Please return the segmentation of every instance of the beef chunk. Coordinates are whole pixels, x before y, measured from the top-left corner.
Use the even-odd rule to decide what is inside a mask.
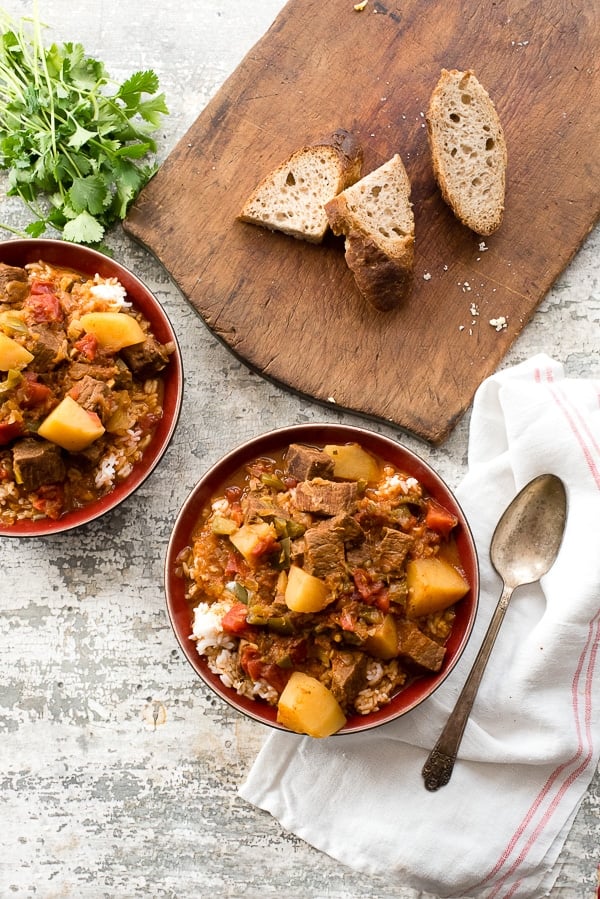
[[[74,362],[70,365],[69,372],[69,377],[72,382],[80,380],[87,375],[95,379],[109,384],[114,383],[119,374],[119,368],[115,363],[111,362],[88,363],[82,362]]]
[[[347,549],[346,556],[347,563],[351,569],[368,567],[374,555],[370,542],[366,541],[357,546],[352,546]]]
[[[126,363],[135,374],[141,378],[147,378],[155,376],[167,366],[169,359],[169,353],[166,347],[158,342],[154,337],[148,336],[143,342],[124,348],[121,354]]]
[[[403,572],[406,557],[414,542],[412,537],[400,531],[388,528],[384,528],[382,539],[379,544],[375,563],[377,568],[381,571],[388,574],[398,574]]]
[[[12,451],[15,475],[22,483],[26,490],[35,490],[44,485],[60,482],[64,480],[66,472],[61,450],[59,446],[50,442],[33,438],[24,438],[15,444]]]
[[[367,657],[365,653],[347,651],[349,652],[334,652],[331,661],[331,691],[342,707],[346,707],[352,702],[363,685],[367,664]]]
[[[65,332],[60,329],[54,330],[46,326],[38,326],[31,329],[32,338],[28,343],[28,348],[35,358],[29,364],[28,369],[40,373],[52,371],[67,357],[68,344]]]
[[[333,518],[320,523],[316,526],[307,530],[304,535],[304,566],[308,572],[317,577],[323,577],[333,572],[343,573],[345,560],[345,544],[364,538],[362,529],[351,516],[342,513]]]
[[[277,517],[285,519],[287,517],[285,512],[275,505],[270,494],[263,494],[251,492],[242,496],[241,505],[242,511],[244,515],[244,521],[247,523],[254,521]]]
[[[28,275],[24,268],[11,266],[4,263],[0,263],[0,302],[11,304],[21,303],[25,298],[29,291]]]
[[[299,481],[309,480],[318,477],[328,478],[333,476],[334,460],[327,454],[320,450],[300,444],[290,444],[286,456],[286,464],[289,475]]]
[[[299,510],[328,516],[333,516],[343,512],[351,512],[357,497],[357,484],[353,482],[334,482],[318,478],[299,482],[295,489],[295,504]]]
[[[399,658],[421,670],[436,672],[440,670],[445,656],[445,648],[423,634],[415,624],[409,621],[399,621],[397,625]]]
[[[345,561],[345,551],[343,541],[337,537],[328,529],[322,530],[317,526],[306,531],[304,535],[304,567],[306,571],[316,577],[323,577],[332,572],[341,570]]]
[[[103,421],[112,411],[114,406],[112,390],[106,383],[98,380],[89,375],[85,375],[82,379],[76,382],[73,388],[69,391],[69,395],[76,399],[79,405],[90,411],[96,412]]]

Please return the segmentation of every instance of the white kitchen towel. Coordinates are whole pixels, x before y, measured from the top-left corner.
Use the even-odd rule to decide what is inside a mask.
[[[531,898],[544,896],[558,875],[555,864],[575,814],[599,761],[600,739],[600,380],[565,378],[562,366],[543,354],[486,379],[475,396],[470,427],[468,473],[456,493],[472,527],[479,552],[481,572],[480,610],[471,640],[458,666],[431,699],[399,720],[372,731],[320,740],[275,731],[269,736],[239,793],[241,797],[276,816],[283,827],[346,865],[440,897]],[[566,485],[569,505],[566,533],[556,562],[540,584],[515,590],[467,725],[452,778],[446,786],[433,793],[425,791],[420,771],[450,712],[472,664],[500,594],[501,583],[489,560],[489,543],[496,523],[509,502],[529,480],[547,471],[558,475]]]

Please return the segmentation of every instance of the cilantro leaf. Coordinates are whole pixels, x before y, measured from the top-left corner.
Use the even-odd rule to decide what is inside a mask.
[[[137,112],[141,115],[144,120],[150,122],[155,128],[160,125],[161,116],[168,113],[164,93],[145,101],[141,101],[138,105]]]
[[[81,148],[86,143],[93,138],[97,136],[97,132],[91,131],[83,127],[81,124],[77,123],[75,130],[68,140],[67,142],[67,146],[77,149]]]
[[[142,93],[154,94],[158,90],[159,84],[158,78],[155,72],[150,70],[133,73],[119,88],[116,95],[129,105],[130,101],[137,104]]]
[[[58,230],[66,240],[97,245],[108,227],[124,218],[131,203],[157,169],[151,154],[156,153],[156,144],[151,135],[168,111],[164,95],[158,93],[159,81],[153,70],[135,72],[115,89],[102,61],[88,56],[80,43],[66,42],[45,47],[40,37],[42,27],[36,15],[14,22],[3,14],[3,32],[0,36],[0,168],[8,171],[7,194],[24,200],[35,219],[25,229],[26,234],[39,237],[49,227]],[[10,226],[0,224],[0,228],[15,232]]]
[[[103,226],[98,222],[96,218],[85,211],[83,211],[64,225],[63,231],[63,235],[66,240],[77,243],[90,244],[96,244],[102,239],[105,230]]]
[[[46,221],[39,219],[27,225],[24,230],[30,237],[35,238],[40,237],[46,230]]]
[[[97,174],[75,179],[68,193],[68,199],[73,209],[78,212],[87,211],[93,215],[100,215],[110,203],[111,196],[106,179],[101,174]]]

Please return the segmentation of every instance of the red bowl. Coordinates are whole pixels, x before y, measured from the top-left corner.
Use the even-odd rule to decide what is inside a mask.
[[[169,445],[179,418],[183,393],[183,368],[176,335],[166,314],[157,300],[141,280],[125,267],[104,254],[84,246],[60,240],[38,239],[0,241],[0,262],[21,267],[42,260],[58,267],[66,267],[91,277],[97,274],[105,278],[116,277],[127,291],[128,299],[149,321],[155,337],[162,343],[172,342],[176,348],[163,375],[164,385],[163,416],[141,461],[135,465],[130,475],[116,485],[113,491],[84,507],[66,513],[59,520],[44,519],[18,522],[13,525],[0,526],[0,536],[19,537],[43,536],[74,529],[98,518],[124,501],[146,480],[157,465]]]
[[[368,730],[404,715],[428,698],[446,678],[458,662],[470,636],[477,611],[479,594],[479,573],[477,553],[470,528],[463,512],[452,492],[439,475],[415,453],[393,440],[366,429],[334,424],[306,424],[278,429],[254,438],[235,448],[209,469],[195,486],[180,510],[168,545],[165,562],[165,582],[167,609],[175,635],[187,660],[205,684],[234,709],[259,722],[280,730],[288,730],[276,720],[277,709],[263,702],[241,696],[223,684],[218,675],[214,674],[197,651],[195,642],[191,638],[193,613],[185,597],[185,581],[176,574],[178,555],[189,545],[192,532],[202,509],[237,470],[246,463],[261,456],[268,456],[292,443],[315,445],[356,442],[393,465],[418,479],[428,493],[457,517],[456,540],[461,563],[471,587],[470,591],[457,605],[457,613],[442,669],[437,674],[424,676],[411,682],[397,693],[387,705],[369,714],[350,717],[336,736]]]

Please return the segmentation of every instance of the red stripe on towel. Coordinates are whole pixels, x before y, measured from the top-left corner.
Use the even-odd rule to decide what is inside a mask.
[[[577,749],[572,758],[558,766],[548,779],[521,822],[496,865],[482,883],[486,882],[494,878],[508,861],[516,847],[557,781],[575,764],[579,762],[585,751],[584,759],[577,768],[566,776],[561,786],[550,801],[546,810],[516,859],[496,884],[488,899],[497,896],[507,878],[517,870],[548,823],[567,790],[589,763],[593,755],[592,741],[590,728],[592,700],[591,689],[600,638],[600,611],[589,625],[587,639],[573,678],[571,691],[578,744]],[[579,684],[586,665],[586,657],[590,652],[585,679],[584,689],[585,705],[583,715],[587,745],[584,751],[578,694]],[[506,899],[513,895],[519,884],[517,880],[507,893],[503,894]]]

